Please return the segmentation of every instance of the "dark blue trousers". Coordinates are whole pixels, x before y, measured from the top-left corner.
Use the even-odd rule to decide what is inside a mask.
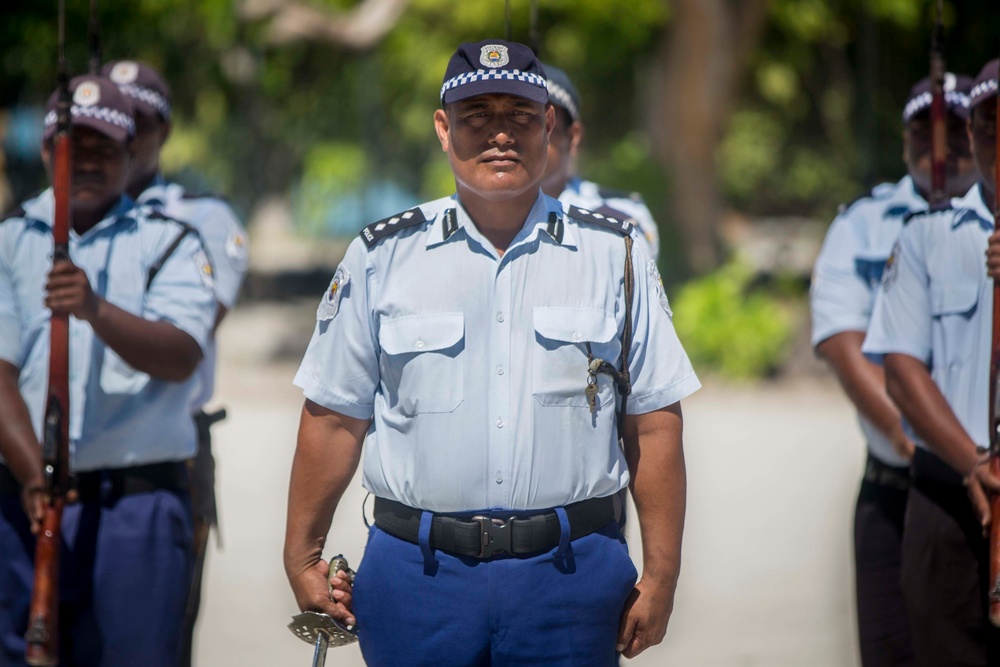
[[[355,580],[353,600],[363,657],[370,667],[448,666],[617,666],[616,640],[623,606],[638,576],[617,523],[612,521],[601,530],[541,555],[529,557],[495,557],[487,561],[455,556],[401,540],[372,526],[368,543]]]
[[[66,506],[63,516],[60,586],[61,667],[177,667],[180,654],[184,610],[190,581],[192,526],[190,501],[187,495],[163,490]],[[24,663],[25,634],[32,585],[35,541],[17,495],[0,495],[0,666],[21,667]]]

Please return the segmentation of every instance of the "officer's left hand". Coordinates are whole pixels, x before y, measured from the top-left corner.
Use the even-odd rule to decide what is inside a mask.
[[[988,247],[986,253],[988,273],[989,277],[995,280],[1000,280],[1000,231],[996,231],[988,238]]]
[[[654,585],[641,579],[636,585],[625,604],[620,623],[616,649],[627,658],[633,658],[647,648],[660,643],[665,635],[667,626],[673,607],[673,591],[668,587]]]
[[[55,314],[70,314],[81,320],[90,321],[96,316],[99,304],[99,298],[93,291],[86,274],[83,270],[68,260],[62,260],[55,263],[52,270],[48,275],[45,287],[46,293],[44,303]]]

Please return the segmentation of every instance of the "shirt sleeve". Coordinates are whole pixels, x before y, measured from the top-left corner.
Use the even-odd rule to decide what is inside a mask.
[[[248,245],[246,233],[230,206],[220,199],[208,199],[198,203],[202,209],[198,211],[196,225],[202,237],[212,263],[216,297],[219,303],[228,309],[235,305],[248,265]]]
[[[881,288],[877,294],[870,325],[862,349],[865,353],[874,354],[903,353],[916,358],[926,363],[930,362],[932,347],[931,326],[932,318],[923,240],[919,226],[912,223],[904,227],[888,261],[883,276]]]
[[[312,338],[294,380],[294,384],[302,389],[306,398],[326,408],[356,419],[369,419],[373,416],[375,395],[380,381],[377,348],[370,306],[372,292],[376,286],[376,277],[367,251],[359,239],[354,239],[317,308],[317,320]]]
[[[811,343],[815,346],[834,335],[847,331],[858,331],[863,332],[867,330],[875,292],[868,283],[866,278],[857,272],[855,265],[858,249],[858,243],[851,229],[850,219],[841,215],[832,223],[815,264],[810,292],[812,327]]]
[[[0,233],[0,359],[19,366],[19,360],[21,343],[20,336],[20,319],[16,304],[11,268],[8,263],[4,234]]]
[[[643,414],[674,404],[702,387],[678,338],[672,323],[672,312],[656,264],[640,245],[633,247],[633,259],[635,292],[633,302],[633,340],[629,356],[629,369],[632,388],[627,407],[628,414]]]
[[[198,233],[187,233],[152,280],[145,297],[143,315],[145,319],[166,321],[192,336],[204,352],[214,325],[216,307],[211,264]]]

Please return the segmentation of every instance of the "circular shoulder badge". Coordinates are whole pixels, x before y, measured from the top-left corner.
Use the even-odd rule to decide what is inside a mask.
[[[339,311],[339,305],[344,293],[345,289],[350,283],[350,272],[341,264],[337,269],[330,284],[319,305],[317,311],[317,321],[325,321],[333,319]]]
[[[137,80],[139,69],[137,63],[130,61],[121,61],[113,67],[109,74],[109,79],[113,82],[120,85],[131,84]]]
[[[100,88],[98,84],[92,81],[88,81],[80,84],[73,93],[73,102],[78,105],[83,106],[93,106],[100,102]]]
[[[507,47],[505,45],[493,44],[482,46],[480,61],[482,65],[491,68],[497,68],[505,66],[509,63],[509,56]]]
[[[656,294],[655,295],[661,307],[667,315],[672,319],[672,313],[662,280],[656,262],[650,259],[647,269],[648,275]]]

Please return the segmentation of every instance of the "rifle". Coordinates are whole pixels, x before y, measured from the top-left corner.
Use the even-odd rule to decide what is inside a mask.
[[[45,508],[41,527],[36,543],[32,597],[29,611],[25,658],[28,664],[34,666],[55,666],[59,660],[59,564],[62,512],[70,482],[69,469],[69,448],[68,315],[53,314],[50,319],[50,348],[47,402],[43,428],[42,458],[45,487]],[[53,139],[53,187],[55,202],[53,233],[54,244],[53,263],[69,259],[68,244],[70,223],[71,171],[71,141],[69,79],[64,51],[65,25],[64,0],[58,0],[58,71],[59,91],[56,132]]]
[[[947,110],[944,90],[946,69],[942,51],[943,23],[942,17],[943,13],[942,0],[937,0],[936,20],[932,33],[930,61],[930,75],[932,94],[932,100],[930,112],[931,122],[931,189],[929,203],[931,208],[939,208],[948,204],[946,163],[947,159]]]
[[[994,280],[993,293],[992,326],[989,397],[989,472],[995,476],[1000,476],[1000,421],[998,421],[998,389],[997,384],[1000,379],[1000,280]],[[991,623],[1000,628],[1000,494],[993,494],[990,499],[991,520],[989,566],[990,566],[989,615]],[[994,229],[1000,229],[1000,207],[997,203],[1000,193],[1000,170],[994,169]],[[1000,149],[1000,114],[997,116],[997,148]],[[995,97],[994,104],[1000,99]]]

